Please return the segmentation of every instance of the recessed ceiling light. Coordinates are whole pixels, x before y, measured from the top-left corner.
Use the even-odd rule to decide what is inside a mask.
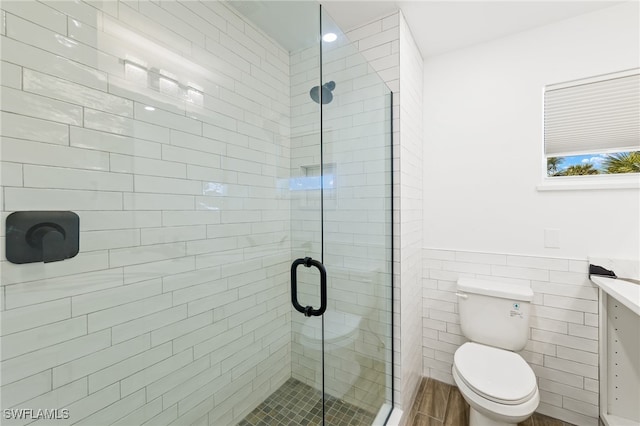
[[[144,110],[153,111],[155,110],[155,107],[149,106],[145,106],[144,108],[146,109]]]
[[[335,33],[327,33],[322,37],[323,41],[328,42],[332,42],[336,41],[338,37],[337,36]]]

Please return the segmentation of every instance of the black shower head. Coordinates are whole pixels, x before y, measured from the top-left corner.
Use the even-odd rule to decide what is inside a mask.
[[[333,100],[333,96],[332,92],[335,88],[336,85],[334,81],[329,81],[322,86],[322,104],[329,104]],[[320,103],[320,86],[315,86],[309,92],[310,96],[315,103]]]

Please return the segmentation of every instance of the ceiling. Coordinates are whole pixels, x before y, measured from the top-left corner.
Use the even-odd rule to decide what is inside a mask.
[[[312,0],[300,1],[256,0],[229,0],[228,3],[281,45],[291,53],[318,43],[318,38],[320,23],[318,16],[318,3]]]
[[[580,0],[531,1],[511,0],[492,1],[476,0],[468,1],[446,0],[383,1],[371,0],[320,0],[325,10],[345,32],[401,9],[416,42],[424,58],[491,40],[618,4],[623,2],[615,0],[588,1]],[[291,52],[317,43],[319,24],[316,1],[230,0],[231,5]]]
[[[322,0],[322,5],[343,30],[347,31],[396,10],[401,9],[416,42],[424,58],[499,38],[511,34],[523,31],[621,3],[615,0],[595,1],[525,1],[513,0],[491,1],[457,1],[453,0],[443,1],[426,0],[420,1],[378,1],[362,0],[358,1]]]

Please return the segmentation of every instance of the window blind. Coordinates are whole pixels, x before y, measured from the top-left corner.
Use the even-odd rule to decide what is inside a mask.
[[[559,85],[547,86],[544,96],[544,131],[545,153],[547,157],[602,152],[625,151],[640,151],[640,70],[635,70],[624,75],[617,74]]]

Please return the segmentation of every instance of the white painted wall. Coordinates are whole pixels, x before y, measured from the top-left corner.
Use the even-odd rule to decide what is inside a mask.
[[[597,291],[587,276],[587,255],[629,258],[640,257],[640,190],[630,189],[538,192],[535,187],[543,180],[542,99],[544,85],[637,67],[640,63],[639,4],[630,2],[425,60],[424,78],[424,137],[423,374],[452,384],[451,367],[455,350],[466,340],[460,331],[455,283],[463,275],[530,286],[535,292],[528,345],[521,354],[535,371],[542,399],[538,411],[574,424],[596,425],[598,413],[597,339],[598,327]],[[544,230],[548,228],[560,230],[560,248],[544,248]]]
[[[543,85],[637,67],[640,63],[639,13],[637,1],[612,7],[472,47],[429,58],[424,63],[424,246],[432,248],[582,258],[592,255],[628,258],[640,257],[640,193],[637,189],[619,190],[537,192],[536,187],[542,180],[542,93]],[[544,248],[544,228],[560,230],[560,249]]]

